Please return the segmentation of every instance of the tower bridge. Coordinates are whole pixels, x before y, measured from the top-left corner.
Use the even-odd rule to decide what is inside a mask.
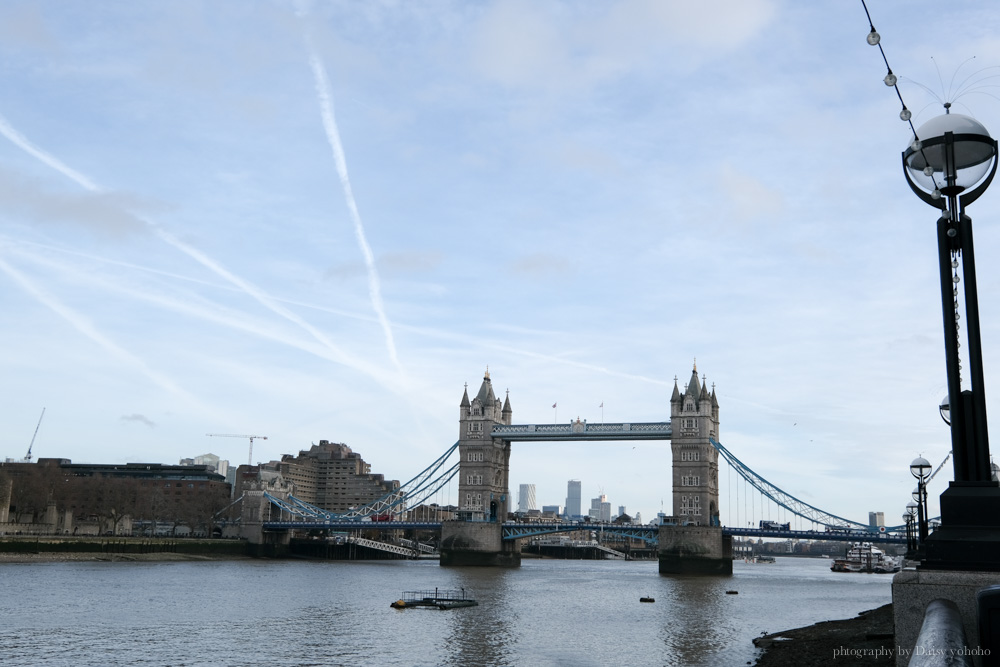
[[[488,370],[475,397],[470,400],[467,386],[460,403],[459,436],[459,507],[456,520],[442,523],[441,557],[443,565],[517,565],[521,561],[517,539],[505,539],[501,521],[510,511],[509,460],[512,443],[520,441],[663,440],[671,441],[673,515],[686,525],[659,526],[658,536],[661,572],[709,571],[731,572],[731,537],[722,534],[719,516],[718,451],[711,443],[719,438],[719,406],[715,392],[701,383],[695,366],[683,393],[676,382],[670,400],[670,421],[647,423],[589,424],[580,420],[563,425],[513,424],[509,392],[501,404],[494,392]]]
[[[699,379],[696,366],[682,391],[676,379],[670,401],[670,421],[591,424],[578,419],[567,424],[514,424],[509,391],[502,402],[496,397],[488,370],[476,395],[470,399],[467,385],[460,402],[459,440],[424,471],[384,499],[345,515],[314,508],[277,489],[264,490],[262,499],[279,508],[291,521],[264,521],[260,525],[269,535],[295,528],[347,530],[363,528],[441,528],[441,565],[517,566],[520,562],[520,540],[534,535],[581,530],[620,532],[658,545],[660,573],[731,573],[732,536],[747,536],[858,541],[903,542],[893,529],[885,533],[871,532],[867,526],[820,510],[795,498],[756,474],[719,443],[719,405],[715,391]],[[671,520],[660,526],[610,526],[606,524],[541,524],[504,522],[510,511],[509,459],[513,442],[613,441],[618,440],[670,440],[672,508]],[[822,530],[801,531],[722,527],[719,508],[719,455],[764,497],[810,522],[836,528],[833,533]],[[457,519],[438,523],[359,523],[362,516],[391,517],[420,502],[457,475],[459,490]],[[447,460],[457,448],[460,461],[448,467]]]

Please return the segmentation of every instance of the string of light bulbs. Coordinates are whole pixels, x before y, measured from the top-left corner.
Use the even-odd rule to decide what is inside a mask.
[[[881,43],[881,38],[874,25],[865,0],[861,0],[862,5],[869,23],[870,31],[866,39],[868,44],[878,48],[887,69],[887,73],[883,80],[886,86],[894,89],[901,104],[900,119],[909,124],[913,137],[911,145],[914,151],[920,150],[923,154],[921,142],[912,121],[912,113],[905,103],[898,85],[898,78],[893,72]],[[934,175],[933,167],[929,166],[928,161],[924,160],[927,165],[924,170],[924,174],[931,179],[934,185],[932,196],[936,199],[941,197],[940,188]],[[947,113],[952,104],[946,102],[944,106]]]
[[[924,175],[930,178],[934,186],[931,196],[935,199],[939,199],[942,195],[939,185],[934,175],[934,169],[923,150],[922,144],[912,121],[912,113],[906,105],[898,86],[898,78],[893,72],[881,43],[881,37],[875,28],[865,0],[860,0],[864,9],[869,23],[870,31],[866,39],[869,45],[877,46],[887,69],[887,73],[883,80],[885,85],[894,89],[902,107],[899,115],[900,119],[909,124],[913,137],[911,148],[915,151],[920,151],[924,158],[925,167],[923,171]],[[960,316],[958,283],[962,280],[958,272],[959,263],[958,258],[959,251],[952,250],[952,268],[954,319],[956,332],[960,331]],[[959,355],[957,368],[961,382],[962,363]],[[950,112],[951,103],[945,100],[944,106],[946,114]],[[943,214],[954,216],[954,212],[942,207]],[[956,345],[961,348],[960,339]]]

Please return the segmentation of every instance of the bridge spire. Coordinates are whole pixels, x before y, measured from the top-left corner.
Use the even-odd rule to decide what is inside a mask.
[[[696,367],[695,367],[692,373],[691,379],[690,379],[686,388],[685,394],[690,396],[697,400],[700,398],[701,388]]]

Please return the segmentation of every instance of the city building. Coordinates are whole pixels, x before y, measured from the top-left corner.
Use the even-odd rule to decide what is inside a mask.
[[[519,484],[519,491],[518,512],[523,513],[537,509],[536,504],[536,499],[535,484]]]
[[[602,522],[611,522],[611,503],[607,501],[606,494],[602,494],[598,497],[591,500],[591,507],[588,516],[591,521]]]
[[[567,490],[565,513],[569,518],[573,518],[582,516],[581,489],[581,480],[569,480]]]
[[[276,467],[281,476],[293,485],[293,495],[300,500],[332,512],[344,512],[373,502],[398,491],[400,484],[397,480],[386,481],[383,475],[372,473],[368,464],[345,444],[321,440],[318,445],[314,445],[307,451],[300,451],[297,456],[284,455]]]
[[[542,505],[542,511],[543,515],[549,515],[558,516],[562,515],[563,506],[555,505]]]
[[[192,458],[185,458],[180,460],[178,464],[187,466],[196,465],[200,466],[203,465],[208,467],[208,469],[228,479],[229,460],[221,460],[218,456],[208,453]]]
[[[9,523],[38,523],[51,524],[53,532],[64,534],[88,534],[99,533],[130,534],[136,522],[168,523],[173,526],[171,533],[179,526],[185,526],[185,532],[209,532],[216,514],[229,503],[230,489],[223,477],[203,465],[173,465],[154,463],[99,464],[74,464],[70,459],[40,458],[37,463],[19,462],[0,464],[0,504],[7,512],[0,512],[0,519],[6,518]],[[22,530],[8,527],[2,530]]]
[[[884,512],[879,512],[869,511],[869,526],[875,528],[885,527]]]

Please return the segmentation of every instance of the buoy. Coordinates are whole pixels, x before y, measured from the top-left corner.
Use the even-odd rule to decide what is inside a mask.
[[[650,597],[641,597],[639,602],[646,603],[651,603],[655,602],[654,598]]]
[[[734,590],[727,590],[726,593],[728,595],[737,595],[738,593],[738,591]]]

